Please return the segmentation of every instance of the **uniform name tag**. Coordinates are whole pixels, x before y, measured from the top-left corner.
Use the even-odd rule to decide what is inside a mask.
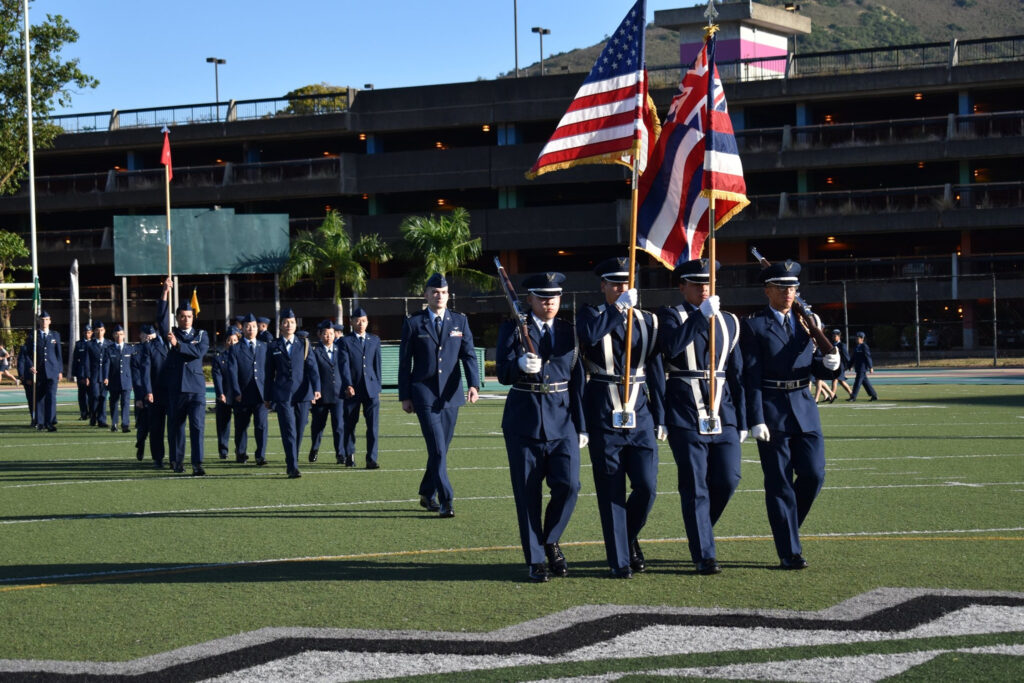
[[[457,329],[455,330],[450,331],[449,336],[452,337],[462,337],[463,333]]]

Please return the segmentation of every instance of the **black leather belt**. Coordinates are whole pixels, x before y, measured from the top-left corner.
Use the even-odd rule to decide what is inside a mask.
[[[767,389],[784,390],[789,391],[807,388],[812,378],[808,377],[807,378],[792,380],[772,380],[766,379],[762,380],[762,388]]]
[[[624,384],[624,380],[622,376],[617,375],[597,374],[592,374],[589,379],[593,381],[614,384]],[[630,384],[636,384],[645,383],[645,375],[630,376]]]
[[[513,385],[512,389],[516,390],[542,394],[566,392],[568,388],[568,381],[548,383],[528,383],[518,382]]]
[[[670,379],[674,378],[687,379],[709,379],[709,371],[705,369],[706,370],[679,370],[671,371],[667,374]],[[715,371],[715,377],[720,378],[724,378],[727,374],[723,371]]]

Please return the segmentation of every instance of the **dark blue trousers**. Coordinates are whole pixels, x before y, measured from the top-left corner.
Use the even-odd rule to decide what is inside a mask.
[[[285,458],[286,469],[288,473],[298,472],[298,453],[301,448],[301,442],[308,418],[310,406],[310,401],[291,403],[277,403],[275,407],[278,418]]]
[[[558,542],[568,523],[575,506],[580,488],[579,473],[580,463],[579,440],[576,434],[553,440],[539,440],[506,432],[505,440],[521,542],[526,565],[543,563],[545,559],[544,545]],[[550,499],[545,511],[543,504],[545,480],[550,490]]]
[[[80,413],[80,418],[84,420],[89,418],[91,413],[91,408],[89,388],[86,385],[85,378],[77,378],[77,396]]]
[[[168,417],[168,406],[162,402],[155,402],[147,406],[147,418],[149,433],[150,450],[152,458],[156,463],[162,463],[166,454],[165,441],[165,434],[167,438],[167,444],[170,445],[171,438],[166,429]]]
[[[731,426],[723,426],[721,435],[702,435],[696,431],[668,425],[668,440],[677,465],[682,514],[691,558],[695,563],[716,558],[713,527],[736,489],[741,478],[741,450],[737,430]]]
[[[144,448],[150,429],[149,425],[150,411],[150,405],[146,403],[143,399],[136,398],[134,411],[135,415],[136,443],[136,448]]]
[[[121,391],[111,391],[109,395],[111,425],[116,427],[120,423],[123,428],[128,428],[130,424],[129,406],[130,390],[123,390]]]
[[[26,401],[30,415],[31,423],[32,428],[36,426],[36,413],[35,396],[33,388],[34,384],[30,378],[27,382],[23,380],[23,388],[25,393]]]
[[[356,396],[344,399],[343,403],[344,423],[344,453],[346,457],[354,457],[356,445],[355,429],[359,419],[360,407],[362,410],[366,427],[366,463],[376,463],[378,459],[378,422],[380,406],[379,397],[360,396],[357,392]]]
[[[105,386],[100,382],[90,380],[89,392],[90,408],[90,425],[107,425],[106,400],[108,393]]]
[[[453,498],[453,490],[447,474],[447,452],[453,437],[458,413],[458,406],[436,410],[425,408],[417,409],[417,415],[425,442],[428,456],[425,471],[419,489],[419,495],[433,499],[436,493],[438,501],[441,505],[451,505]]]
[[[803,553],[799,538],[799,529],[824,482],[825,470],[824,439],[820,432],[790,434],[773,431],[769,442],[757,442],[764,478],[765,494],[767,513],[778,555],[784,558]]]
[[[235,410],[232,406],[218,401],[215,405],[215,419],[219,456],[228,456],[232,421]],[[245,430],[238,430],[237,417],[234,434],[235,454],[237,455],[245,452],[247,447],[247,435]]]
[[[867,376],[867,371],[856,371],[855,380],[852,389],[850,399],[855,399],[857,398],[861,385],[871,398],[877,398],[877,394]]]
[[[241,450],[236,452],[236,455],[246,452],[247,444],[247,432],[251,421],[254,427],[254,438],[256,443],[255,458],[257,462],[265,461],[266,457],[268,422],[268,410],[264,402],[258,401],[254,403],[236,403],[234,418],[235,422],[235,437],[236,449],[241,445]]]
[[[56,379],[41,378],[37,374],[36,379],[37,388],[36,391],[36,403],[35,418],[36,426],[44,428],[54,426],[56,419],[56,403],[57,383]]]
[[[183,466],[185,445],[185,422],[188,421],[189,429],[192,468],[198,468],[203,464],[205,421],[205,394],[185,392],[170,396],[168,415],[168,443],[170,450],[170,460],[176,466]]]
[[[311,426],[311,449],[319,450],[323,433],[329,416],[331,422],[335,458],[343,458],[344,427],[343,406],[341,401],[326,403],[319,401],[311,406],[312,417]]]

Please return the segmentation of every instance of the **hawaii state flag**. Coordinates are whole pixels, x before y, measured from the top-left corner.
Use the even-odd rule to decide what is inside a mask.
[[[654,105],[647,93],[647,77],[644,60],[646,0],[638,0],[609,39],[589,74],[526,177],[532,179],[544,173],[586,164],[620,163],[629,166],[635,154],[642,174],[659,125]]]
[[[683,76],[679,93],[674,97],[654,150],[648,163],[650,171],[640,178],[637,236],[637,245],[670,268],[688,260],[699,258],[709,231],[709,197],[715,197],[715,228],[719,228],[748,204],[742,168],[721,81],[714,63],[715,38],[713,34],[705,43],[692,65]]]
[[[173,175],[170,144],[169,141],[169,129],[165,125],[161,131],[164,135],[163,146],[161,156],[161,164],[165,166],[167,170],[167,176],[168,180],[172,179]]]

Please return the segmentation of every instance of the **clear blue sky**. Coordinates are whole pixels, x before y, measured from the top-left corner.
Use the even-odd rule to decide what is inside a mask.
[[[81,113],[215,101],[214,66],[204,61],[209,56],[228,60],[219,67],[220,100],[275,97],[312,82],[361,88],[366,82],[384,88],[490,79],[514,68],[513,0],[198,0],[33,0],[29,17],[37,24],[48,14],[62,14],[80,34],[79,42],[65,48],[64,57],[79,59],[82,70],[100,80],[98,88],[77,93],[68,109],[57,113]],[[530,32],[532,25],[551,29],[544,41],[545,56],[595,44],[613,31],[633,3],[629,0],[518,0],[519,62],[521,67],[539,60],[538,36]],[[696,0],[648,0],[648,23],[655,10],[705,4]]]

